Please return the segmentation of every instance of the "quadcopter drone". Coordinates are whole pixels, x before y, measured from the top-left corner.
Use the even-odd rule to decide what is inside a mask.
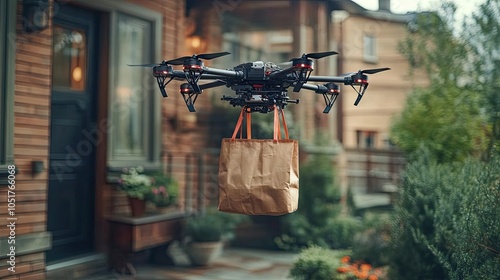
[[[323,95],[325,103],[324,113],[328,113],[334,104],[340,92],[338,83],[351,86],[358,95],[354,104],[356,107],[361,100],[368,86],[368,78],[366,74],[374,74],[391,68],[382,68],[362,70],[337,76],[311,76],[314,64],[313,59],[317,59],[338,54],[334,51],[304,54],[300,57],[292,59],[284,65],[289,67],[283,68],[272,62],[257,61],[244,63],[236,66],[231,69],[218,69],[204,66],[202,59],[209,60],[230,54],[229,52],[209,53],[182,57],[171,60],[165,60],[158,64],[130,65],[135,66],[152,67],[153,73],[163,97],[168,97],[165,86],[173,80],[181,80],[187,82],[180,85],[180,90],[189,112],[195,112],[194,105],[198,96],[206,89],[225,86],[235,91],[236,96],[223,96],[221,100],[227,101],[234,106],[246,107],[249,112],[255,112],[266,113],[273,110],[274,106],[283,110],[288,103],[298,104],[300,99],[290,100],[288,96],[288,88],[292,87],[294,92],[298,92],[302,89],[310,90]],[[182,70],[173,70],[174,65],[182,65]],[[199,84],[200,80],[211,80],[211,82]],[[325,84],[313,84],[309,82],[319,82]]]

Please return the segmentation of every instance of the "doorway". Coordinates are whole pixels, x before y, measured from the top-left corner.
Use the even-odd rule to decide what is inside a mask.
[[[93,11],[69,5],[60,5],[53,22],[53,47],[51,111],[50,152],[50,168],[48,192],[47,226],[52,235],[52,249],[46,253],[47,263],[57,262],[95,251],[94,233],[95,199],[95,159],[96,147],[90,132],[94,130],[97,118],[98,52],[98,38],[99,14]]]

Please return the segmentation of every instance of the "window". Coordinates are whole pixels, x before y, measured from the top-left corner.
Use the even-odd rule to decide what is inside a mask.
[[[155,43],[159,39],[155,32],[156,27],[151,20],[122,13],[117,13],[114,28],[114,46],[111,46],[112,66],[111,76],[112,84],[110,93],[111,97],[110,112],[111,121],[110,136],[110,144],[108,148],[111,167],[120,167],[134,165],[153,166],[158,164],[160,139],[160,108],[158,98],[159,93],[149,68],[126,66],[130,64],[150,63],[157,60],[155,53],[157,47]]]
[[[0,92],[2,93],[0,96],[0,181],[7,171],[7,165],[13,164],[13,142],[14,104],[13,100],[14,96],[14,81],[15,59],[15,36],[16,32],[15,28],[16,12],[16,1],[0,1]]]
[[[374,63],[376,63],[378,59],[377,56],[376,39],[374,36],[368,35],[364,35],[363,40],[363,57],[365,62]]]
[[[357,147],[360,148],[375,148],[376,132],[372,131],[364,131],[358,130],[356,131],[356,135]]]
[[[54,35],[53,62],[57,67],[54,67],[53,80],[52,87],[61,87],[77,91],[81,91],[85,90],[86,78],[87,68],[86,70],[87,52],[87,40],[85,37],[85,33],[83,30],[73,29],[74,28],[68,29],[55,25],[53,29]]]

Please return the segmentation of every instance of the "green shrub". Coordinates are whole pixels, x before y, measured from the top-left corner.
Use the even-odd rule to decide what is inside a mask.
[[[354,238],[357,233],[361,231],[363,226],[360,220],[350,216],[345,217],[338,217],[332,220],[326,227],[321,230],[320,235],[323,236],[329,248],[336,249],[347,249],[352,247],[354,242]]]
[[[341,264],[338,256],[331,250],[319,247],[311,247],[302,251],[299,255],[297,260],[293,264],[288,276],[295,280],[329,280],[336,279],[337,274],[337,269]]]
[[[446,273],[438,258],[427,245],[432,244],[437,246],[435,236],[439,225],[435,224],[435,211],[439,204],[439,192],[447,185],[452,172],[448,167],[440,165],[424,156],[420,161],[411,163],[406,168],[402,178],[402,185],[400,189],[400,197],[395,206],[393,225],[391,233],[390,275],[392,279],[445,279]]]
[[[286,250],[299,250],[314,245],[325,247],[329,247],[326,235],[329,235],[329,224],[337,217],[340,212],[340,190],[334,183],[333,164],[329,156],[321,154],[311,155],[308,161],[302,163],[300,170],[299,207],[297,211],[291,214],[283,216],[281,222],[283,235],[275,238],[275,241],[279,248]]]
[[[391,239],[390,269],[388,274],[394,279],[500,279],[500,238],[498,233],[500,229],[500,164],[499,155],[494,155],[488,163],[469,160],[462,164],[438,164],[426,157],[409,165],[404,173],[400,199],[395,208]]]
[[[456,185],[461,192],[454,192],[455,203],[448,206],[456,208],[455,214],[451,220],[445,209],[437,213],[437,221],[443,223],[447,219],[453,222],[449,230],[442,235],[446,237],[449,232],[450,256],[447,260],[448,271],[450,279],[500,279],[500,160],[500,156],[497,152],[487,164],[470,162],[460,171],[462,185]]]
[[[386,214],[373,214],[367,213],[363,220],[363,225],[364,229],[357,234],[354,238],[352,249],[352,259],[361,260],[371,264],[375,267],[385,266],[388,262],[390,230],[390,216]]]

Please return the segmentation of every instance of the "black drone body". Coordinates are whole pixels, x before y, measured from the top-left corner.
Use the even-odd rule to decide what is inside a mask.
[[[201,59],[209,60],[229,54],[228,52],[212,53],[181,57],[171,60],[164,60],[159,64],[137,65],[130,65],[152,67],[153,75],[156,79],[161,93],[163,97],[168,97],[165,87],[174,79],[187,81],[180,86],[180,92],[190,112],[195,112],[194,105],[198,96],[204,89],[225,86],[233,90],[237,94],[234,96],[222,96],[222,100],[227,101],[234,106],[246,107],[252,112],[266,113],[272,110],[275,105],[282,110],[289,103],[299,104],[299,99],[289,100],[288,89],[293,87],[293,92],[298,92],[302,89],[310,90],[323,95],[325,103],[324,113],[329,113],[340,92],[338,84],[351,85],[358,95],[354,105],[358,105],[368,86],[368,74],[374,74],[391,68],[382,68],[362,70],[338,76],[312,76],[314,65],[313,59],[318,59],[337,54],[336,51],[304,54],[300,57],[291,59],[287,64],[288,68],[282,68],[271,62],[258,61],[243,63],[227,70],[206,67]],[[174,70],[172,65],[182,65],[182,70]],[[211,82],[200,84],[201,80],[211,80]],[[311,84],[311,82],[317,82],[325,84]]]

